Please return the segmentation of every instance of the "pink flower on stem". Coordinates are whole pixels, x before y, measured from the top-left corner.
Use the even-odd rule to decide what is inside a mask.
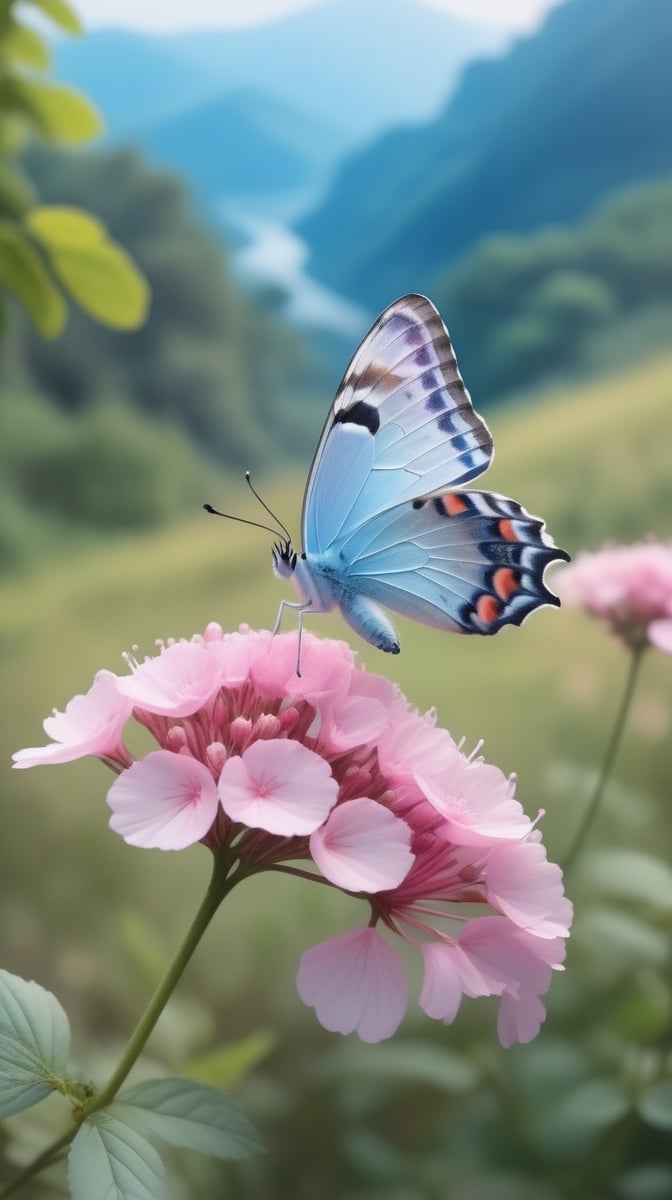
[[[389,682],[360,669],[347,645],[304,634],[301,678],[296,677],[296,633],[277,636],[243,629],[227,636],[213,623],[199,638],[162,645],[158,654],[141,662],[127,658],[132,673],[121,678],[102,671],[87,697],[76,697],[62,714],[44,723],[53,745],[15,755],[17,767],[95,754],[119,772],[108,793],[111,827],[134,846],[176,850],[202,841],[238,879],[264,870],[287,871],[324,886],[336,887],[369,908],[365,925],[304,953],[299,970],[298,990],[326,1028],[374,1042],[393,1034],[407,1007],[407,982],[393,939],[416,946],[425,961],[420,1003],[429,1016],[448,1023],[456,1015],[463,995],[500,997],[499,1036],[505,1045],[535,1037],[545,1012],[539,997],[548,989],[552,968],[560,969],[571,917],[559,868],[548,862],[537,831],[514,796],[514,781],[475,755],[467,757],[431,713],[421,717]],[[134,763],[123,746],[120,733],[130,715],[151,733],[157,747]]]
[[[672,655],[672,545],[651,540],[626,546],[608,546],[595,553],[582,552],[572,565],[562,568],[557,575],[558,591],[564,603],[582,608],[592,615],[606,622],[610,629],[630,645],[637,649],[648,643]]]

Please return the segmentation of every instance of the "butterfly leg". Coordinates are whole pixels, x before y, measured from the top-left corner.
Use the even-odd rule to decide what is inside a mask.
[[[298,637],[296,675],[301,678],[300,663],[300,659],[304,614],[312,608],[311,601],[305,602],[300,601],[294,602],[283,600],[280,604],[278,614],[274,628],[272,632],[272,636],[276,635],[280,626],[284,609],[290,608],[298,611]]]
[[[289,608],[300,611],[311,605],[307,605],[302,601],[293,602],[281,600],[275,624],[272,632],[272,636],[275,636],[278,632],[280,628],[283,613],[285,608]]]

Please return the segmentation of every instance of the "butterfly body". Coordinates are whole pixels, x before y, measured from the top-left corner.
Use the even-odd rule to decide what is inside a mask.
[[[487,469],[494,453],[490,430],[474,409],[459,372],[449,335],[436,309],[427,298],[411,294],[393,303],[382,313],[357,350],[343,378],[319,442],[306,489],[302,521],[303,553],[299,558],[288,541],[274,549],[274,570],[281,578],[293,578],[300,602],[282,601],[276,629],[286,606],[298,608],[300,625],[305,614],[337,610],[362,638],[386,652],[399,653],[399,640],[386,608],[436,628],[457,633],[493,634],[506,624],[520,624],[533,609],[558,600],[544,585],[543,574],[548,562],[569,557],[544,533],[544,523],[506,496],[463,488]]]

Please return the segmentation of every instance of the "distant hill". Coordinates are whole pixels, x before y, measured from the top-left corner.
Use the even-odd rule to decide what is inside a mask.
[[[214,160],[223,156],[221,140],[227,135],[227,119],[243,130],[263,123],[269,137],[271,124],[289,110],[306,122],[305,141],[318,154],[317,169],[326,159],[332,165],[345,153],[402,120],[426,119],[440,109],[466,61],[494,51],[503,44],[504,34],[452,18],[448,13],[411,0],[329,0],[310,9],[267,24],[232,30],[214,30],[150,37],[115,29],[91,32],[84,40],[60,39],[54,46],[55,74],[61,79],[83,89],[101,108],[111,141],[131,139],[144,148],[172,146],[186,128],[196,128],[197,108],[203,104],[208,137],[203,129],[184,166],[204,181]],[[281,170],[282,150],[288,151],[287,176],[297,171],[296,147],[288,145],[285,128],[271,153],[265,179],[272,179],[271,167]],[[266,111],[233,115],[223,101],[239,106],[241,92],[265,98]],[[170,130],[165,121],[184,117],[184,125]],[[310,136],[315,127],[321,130],[319,140]],[[177,166],[183,165],[184,153],[179,151]],[[235,152],[242,160],[245,146]]]
[[[672,167],[672,145],[666,123],[672,108],[672,73],[669,66],[669,47],[672,41],[672,4],[651,0],[569,0],[551,12],[539,32],[516,43],[503,58],[469,65],[455,95],[441,115],[430,124],[391,132],[344,163],[323,205],[300,223],[299,230],[311,247],[310,269],[317,277],[352,298],[378,308],[405,291],[427,288],[437,274],[487,234],[529,231],[548,223],[572,221],[584,214],[597,200],[623,185],[664,173]]]
[[[233,198],[257,192],[269,193],[303,187],[314,182],[324,164],[324,147],[330,132],[307,116],[260,93],[243,91],[223,94],[175,114],[151,127],[142,138],[143,148],[155,161],[181,171],[200,195],[212,200],[221,197]]]

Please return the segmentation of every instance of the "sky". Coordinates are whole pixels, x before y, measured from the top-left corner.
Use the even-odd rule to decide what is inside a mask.
[[[200,28],[230,28],[260,24],[320,4],[320,0],[240,0],[166,0],[78,0],[73,0],[73,5],[87,28],[114,25],[157,33]],[[528,31],[538,25],[541,18],[558,0],[419,0],[460,18],[516,32]]]

